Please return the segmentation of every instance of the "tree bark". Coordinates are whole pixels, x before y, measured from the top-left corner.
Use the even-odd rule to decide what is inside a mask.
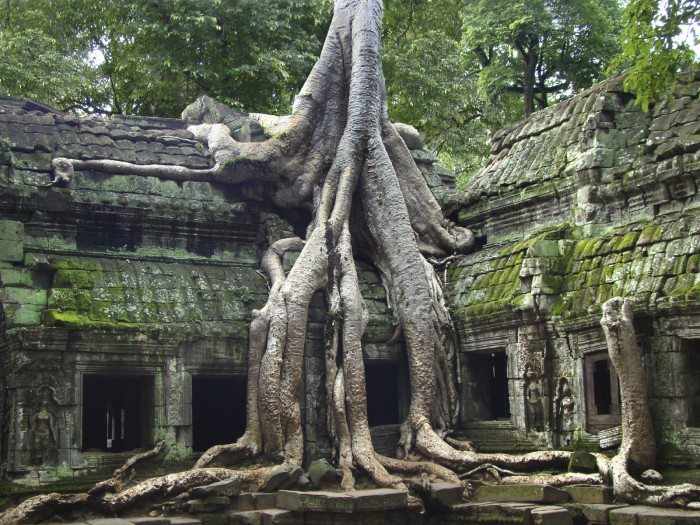
[[[683,507],[700,499],[700,486],[689,484],[666,486],[653,486],[638,481],[633,475],[638,475],[642,470],[654,467],[656,455],[653,420],[648,405],[648,390],[641,349],[637,344],[633,323],[634,314],[632,300],[615,296],[604,304],[601,322],[606,338],[610,358],[618,374],[621,398],[622,414],[622,441],[619,452],[610,462],[610,473],[616,498],[625,501],[663,506]]]

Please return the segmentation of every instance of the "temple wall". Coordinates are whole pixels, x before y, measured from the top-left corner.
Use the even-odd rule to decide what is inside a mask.
[[[605,341],[599,323],[602,302],[619,295],[634,298],[638,339],[644,350],[661,458],[668,462],[700,462],[699,373],[700,351],[700,233],[698,185],[700,171],[699,76],[685,75],[672,102],[660,104],[644,115],[621,88],[620,79],[606,81],[577,96],[535,114],[494,137],[491,156],[460,197],[459,223],[472,228],[485,244],[479,252],[459,258],[448,270],[453,314],[460,335],[463,390],[462,424],[466,435],[484,448],[503,449],[541,445],[598,448],[598,432],[619,425],[619,402],[614,373],[609,373]],[[510,417],[491,421],[468,394],[479,382],[470,384],[470,355],[506,352]],[[614,443],[615,435],[601,434]]]
[[[253,309],[262,307],[267,297],[267,282],[259,270],[261,255],[273,240],[293,234],[293,227],[268,206],[263,184],[224,188],[204,182],[177,182],[93,172],[78,172],[66,188],[50,186],[50,161],[58,156],[86,159],[107,158],[144,164],[160,163],[198,168],[210,166],[211,160],[178,120],[122,117],[112,120],[75,118],[17,98],[0,100],[0,358],[3,364],[0,373],[0,471],[25,484],[51,483],[70,476],[111,471],[130,454],[127,448],[149,446],[161,438],[170,441],[171,461],[192,461],[199,425],[217,425],[216,420],[201,422],[201,413],[230,413],[239,425],[244,417],[248,327]],[[304,406],[308,459],[328,455],[330,448],[322,409],[325,405],[323,328],[326,316],[324,303],[316,300],[309,319]],[[382,285],[372,269],[360,265],[359,276],[371,316],[365,340],[368,363],[395,364],[401,361],[401,345],[386,345],[393,332]],[[110,451],[96,447],[95,430],[94,403],[117,403],[103,388],[120,392],[113,395],[139,406],[137,421],[130,407],[111,407],[115,438]],[[394,449],[398,421],[377,428],[377,447],[388,453]],[[424,154],[423,171],[433,173],[434,159]],[[223,408],[219,387],[233,397]],[[211,395],[211,406],[196,397]]]

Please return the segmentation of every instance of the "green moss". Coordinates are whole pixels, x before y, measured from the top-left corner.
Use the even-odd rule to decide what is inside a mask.
[[[636,231],[632,231],[627,233],[618,240],[615,246],[615,251],[624,251],[629,249],[635,245],[640,234]]]
[[[122,322],[112,322],[108,320],[96,320],[85,315],[82,315],[75,311],[47,310],[43,312],[42,319],[43,324],[50,326],[59,326],[69,328],[116,329],[120,330],[127,329],[134,329],[139,327],[138,324]]]

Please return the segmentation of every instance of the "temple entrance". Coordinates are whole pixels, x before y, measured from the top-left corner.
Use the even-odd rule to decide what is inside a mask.
[[[684,371],[686,375],[685,380],[685,387],[688,410],[688,416],[686,426],[691,427],[700,427],[700,339],[689,339],[683,341],[682,348],[685,358],[685,364]]]
[[[231,443],[244,434],[246,422],[246,400],[247,380],[246,376],[192,376],[192,408],[193,450],[197,452],[204,452],[213,445]]]
[[[82,426],[82,451],[121,452],[150,446],[151,434],[153,403],[153,378],[149,376],[134,376],[84,375],[83,381]]]
[[[397,362],[379,362],[365,361],[365,372],[368,418],[369,427],[396,424],[401,424],[399,394],[399,380],[400,368]]]
[[[467,367],[472,396],[472,419],[479,421],[510,419],[510,408],[507,369],[508,358],[505,350],[500,351],[483,353],[479,352],[470,352],[467,356]]]
[[[607,353],[608,352],[589,354],[584,357],[585,369],[585,378],[588,431],[596,434],[599,430],[619,425],[621,421],[621,413],[619,387],[617,375]]]

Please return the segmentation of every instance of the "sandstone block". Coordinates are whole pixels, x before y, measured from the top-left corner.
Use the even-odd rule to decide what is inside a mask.
[[[430,485],[430,498],[432,502],[442,506],[450,506],[463,502],[464,488],[461,484],[457,484],[444,482],[437,482]]]
[[[532,520],[535,525],[573,525],[572,517],[569,511],[565,508],[554,506],[544,506],[531,509],[531,514]]]
[[[579,507],[589,523],[595,523],[608,524],[609,513],[613,510],[624,508],[628,505],[620,504],[605,504],[594,503],[590,504],[584,504]]]
[[[283,490],[278,492],[277,497],[277,505],[280,509],[295,511],[318,512],[349,513],[354,510],[354,499],[349,493],[339,492],[318,491],[304,492]]]
[[[235,476],[209,485],[193,488],[192,495],[198,498],[201,498],[211,496],[221,496],[228,497],[240,494],[241,490],[241,482],[240,478]]]
[[[261,511],[245,511],[243,512],[237,512],[229,514],[229,521],[230,525],[262,525]]]
[[[132,525],[130,521],[124,520],[120,518],[98,518],[93,520],[88,520],[89,525]]]
[[[135,518],[129,518],[129,521],[135,525],[171,525],[171,521],[165,517],[137,517]]]
[[[290,524],[294,522],[291,512],[285,510],[277,509],[267,509],[260,512],[261,519],[262,525],[277,525]]]
[[[338,477],[337,470],[329,464],[327,460],[323,459],[319,459],[312,462],[309,467],[308,474],[313,484],[317,487],[322,487],[337,480]]]
[[[612,489],[610,487],[598,486],[571,486],[564,489],[570,496],[573,502],[577,503],[594,504],[605,504],[612,503],[614,498]]]
[[[516,502],[539,503],[564,503],[569,501],[569,495],[565,491],[546,485],[483,485],[476,490],[476,501],[481,502]]]
[[[397,509],[408,507],[408,496],[405,491],[383,488],[385,489],[373,489],[353,491],[350,495],[354,501],[353,506],[353,511],[375,511]]]

